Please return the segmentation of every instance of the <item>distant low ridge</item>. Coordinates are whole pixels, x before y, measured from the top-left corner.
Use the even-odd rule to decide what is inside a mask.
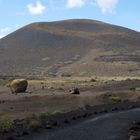
[[[11,77],[15,76],[33,78],[39,78],[51,76],[116,76],[140,76],[140,33],[123,27],[117,26],[94,20],[82,19],[74,19],[72,20],[68,20],[52,22],[39,22],[30,24],[16,31],[1,39],[0,40],[0,77]]]

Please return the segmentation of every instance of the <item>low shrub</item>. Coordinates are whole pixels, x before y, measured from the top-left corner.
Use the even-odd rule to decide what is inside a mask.
[[[116,96],[110,96],[109,99],[109,101],[114,102],[121,102],[122,101],[120,97]]]
[[[140,87],[137,87],[135,90],[135,91],[140,92]]]
[[[90,82],[96,82],[97,80],[92,78],[91,77]]]
[[[56,115],[60,114],[64,114],[62,113],[64,112],[56,110],[54,111],[50,111],[46,110],[42,112],[41,111],[40,116],[44,116],[44,117]]]
[[[134,88],[130,88],[130,90],[138,92],[140,92],[140,87],[132,87]]]
[[[10,120],[10,119],[3,117],[1,117],[0,120],[0,132],[9,131],[13,129],[14,127],[13,121]]]
[[[71,77],[73,75],[70,73],[63,73],[62,72],[61,77]]]
[[[130,88],[130,90],[135,91],[136,89],[137,88],[134,87]]]

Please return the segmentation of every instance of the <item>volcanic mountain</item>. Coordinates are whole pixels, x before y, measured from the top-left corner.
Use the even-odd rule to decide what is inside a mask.
[[[17,76],[37,78],[49,76],[114,76],[140,76],[140,33],[126,28],[106,23],[100,21],[84,19],[75,19],[73,20],[68,20],[52,22],[43,22],[33,23],[26,26],[16,31],[1,39],[0,40],[0,76],[2,77]]]

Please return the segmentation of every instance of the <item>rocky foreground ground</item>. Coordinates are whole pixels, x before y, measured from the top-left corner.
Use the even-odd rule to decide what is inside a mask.
[[[52,140],[56,138],[59,139],[59,137],[62,137],[69,140],[70,136],[67,137],[65,133],[62,132],[70,129],[72,132],[73,128],[77,127],[81,128],[78,130],[82,129],[82,124],[87,121],[93,120],[97,120],[105,116],[109,116],[110,120],[107,125],[108,129],[110,130],[112,129],[108,127],[116,128],[113,127],[115,119],[113,121],[112,114],[117,114],[118,112],[118,115],[124,112],[130,111],[135,109],[140,108],[140,102],[135,102],[133,103],[129,102],[125,102],[127,103],[122,103],[107,105],[103,105],[91,107],[87,107],[87,109],[83,110],[84,109],[68,112],[70,113],[60,114],[62,113],[49,116],[43,116],[43,115],[39,117],[35,116],[32,116],[32,118],[24,119],[21,120],[19,119],[14,120],[14,128],[7,132],[8,131],[3,131],[0,135],[1,140],[18,140],[23,139],[44,140],[47,138],[52,139]],[[77,134],[72,135],[72,140],[76,140],[77,136],[79,136],[79,140],[81,139],[81,135],[80,137],[77,129]],[[136,116],[136,115],[131,113],[131,122],[133,119],[132,120],[133,116],[135,120]],[[92,129],[94,130],[93,135],[94,133],[96,134],[100,130],[96,129],[98,130]],[[101,123],[99,120],[98,124],[99,126],[103,124],[102,120]],[[94,134],[93,136],[89,136],[89,140],[93,139]],[[53,132],[54,133],[58,134],[55,136],[56,135],[51,136]],[[126,139],[126,132],[125,136],[121,134],[121,136],[125,137]],[[116,137],[115,132],[113,133],[114,137]],[[116,140],[118,139],[111,138],[111,140]],[[121,130],[121,124],[116,123],[120,126]],[[91,131],[91,127],[87,128]],[[85,136],[86,136],[88,132],[85,132]],[[120,116],[120,123],[121,121],[121,114]],[[129,120],[129,124],[130,122],[129,118],[126,122]],[[104,138],[104,134],[100,134],[103,136]],[[98,139],[98,136],[96,136],[96,139]],[[108,140],[106,136],[105,140]],[[83,130],[84,132],[84,126],[83,128],[82,132]],[[101,130],[104,129],[105,128],[101,128]],[[40,138],[40,134],[41,136],[43,138]],[[126,116],[128,115],[125,115],[126,119],[127,118]],[[61,132],[59,135],[59,131]],[[124,131],[127,132],[127,128],[126,131]],[[129,115],[130,117],[130,112]],[[38,137],[35,136],[37,135]],[[101,137],[100,135],[99,138]]]
[[[53,133],[55,134],[57,131],[61,131],[63,135],[63,129],[69,130],[74,127],[77,127],[82,124],[86,121],[93,119],[98,120],[98,117],[107,116],[113,113],[114,114],[121,112],[130,111],[136,108],[140,108],[140,94],[139,92],[140,80],[136,79],[133,80],[129,79],[117,81],[118,80],[101,81],[90,79],[90,80],[66,82],[58,82],[52,81],[51,86],[44,82],[40,81],[29,81],[29,85],[28,89],[26,93],[16,94],[11,94],[10,90],[5,86],[5,83],[1,84],[0,93],[1,100],[0,105],[0,115],[5,118],[9,118],[13,121],[5,120],[4,121],[0,119],[0,123],[4,122],[5,126],[9,130],[4,130],[0,135],[0,139],[4,140],[15,139],[13,140],[27,139],[25,140],[31,139],[40,140],[38,136],[41,135],[42,139],[41,140],[46,140],[43,138],[49,138],[53,140],[53,138],[49,137]],[[69,93],[69,89],[70,89],[75,85],[79,88],[80,94],[76,95]],[[133,116],[133,112],[128,114],[132,117],[129,123],[132,123],[136,116]],[[126,131],[129,131],[130,126],[129,125],[125,132],[128,139],[131,136]],[[75,140],[75,135],[77,139],[77,134],[75,133],[72,140]],[[110,120],[108,124],[113,124]],[[68,136],[64,139],[68,140]],[[49,133],[50,135],[45,135]],[[89,140],[92,138],[90,136]]]

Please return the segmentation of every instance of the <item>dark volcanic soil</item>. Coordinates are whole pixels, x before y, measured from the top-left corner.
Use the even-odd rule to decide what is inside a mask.
[[[140,83],[140,81],[138,80],[127,80],[123,81],[109,81],[104,83],[100,82],[93,83],[89,82],[79,83],[81,84],[73,83],[65,83],[63,87],[60,87],[56,85],[51,87],[44,87],[42,90],[42,84],[36,83],[29,83],[29,87],[27,93],[22,93],[15,95],[16,94],[11,94],[10,90],[6,87],[1,85],[0,92],[0,112],[1,116],[5,116],[9,117],[13,119],[17,118],[21,118],[30,116],[33,114],[37,114],[41,112],[46,110],[50,111],[60,111],[67,112],[81,108],[85,108],[87,106],[92,106],[102,104],[107,104],[111,102],[108,100],[109,96],[115,96],[119,97],[122,101],[138,101],[140,98],[140,93],[130,89],[132,89],[136,87],[139,87]],[[74,86],[73,85],[77,86],[79,89],[81,93],[80,95],[73,95],[69,93],[69,89]]]
[[[48,130],[53,128],[54,132],[53,131],[49,132],[48,139],[58,139],[60,135],[61,138],[65,140],[65,135],[62,135],[65,128],[68,128],[65,130],[69,138],[72,133],[74,133],[72,139],[75,140],[75,135],[77,140],[77,136],[80,138],[80,136],[75,134],[79,129],[82,124],[80,131],[80,135],[88,138],[83,132],[85,127],[90,126],[84,121],[94,118],[93,125],[97,123],[98,125],[98,116],[102,118],[103,114],[103,121],[105,118],[105,122],[102,127],[104,128],[105,123],[113,124],[112,121],[109,121],[110,117],[114,118],[119,115],[117,114],[104,115],[113,112],[118,112],[124,110],[128,110],[132,109],[136,107],[140,107],[140,92],[135,90],[135,89],[140,87],[140,80],[134,80],[126,79],[128,80],[117,81],[113,80],[105,81],[95,80],[94,82],[89,80],[81,81],[63,82],[65,83],[50,81],[48,83],[44,83],[44,81],[29,81],[29,85],[28,89],[26,93],[21,93],[16,95],[11,93],[9,89],[4,85],[8,82],[3,81],[1,82],[0,95],[0,115],[14,120],[16,126],[16,130],[10,133],[5,133],[1,135],[4,139],[16,137],[16,139],[23,139],[21,138],[30,139],[39,139],[40,133],[41,131],[41,139],[44,140],[44,135],[46,136],[46,128],[48,134]],[[33,136],[36,132],[29,129],[25,125],[29,120],[36,119],[33,117],[41,116],[41,113],[46,111],[51,112],[57,111],[62,113],[53,116],[49,116],[45,119],[41,118],[36,120],[42,123],[41,129],[39,126],[39,133],[37,133],[37,137]],[[68,92],[73,87],[78,87],[80,91],[80,95],[73,95]],[[126,114],[128,114],[128,120],[131,113],[127,112],[122,113],[122,117],[127,119]],[[116,133],[111,128],[107,131],[109,132],[103,131],[104,135],[110,132]],[[94,136],[90,133],[93,131],[89,131],[89,139]],[[100,128],[96,127],[89,127],[97,130]],[[97,131],[94,137],[98,139]],[[118,123],[113,122],[115,127],[117,123],[118,128]],[[75,133],[73,132],[73,128],[76,129]],[[115,98],[114,100],[111,100],[110,97]],[[119,127],[116,131],[120,131]],[[51,135],[55,133],[55,137]],[[29,138],[24,136],[29,135]],[[103,128],[99,130],[102,132]],[[134,119],[132,117],[130,120]],[[116,122],[120,120],[117,119]],[[45,134],[42,134],[43,131]]]

